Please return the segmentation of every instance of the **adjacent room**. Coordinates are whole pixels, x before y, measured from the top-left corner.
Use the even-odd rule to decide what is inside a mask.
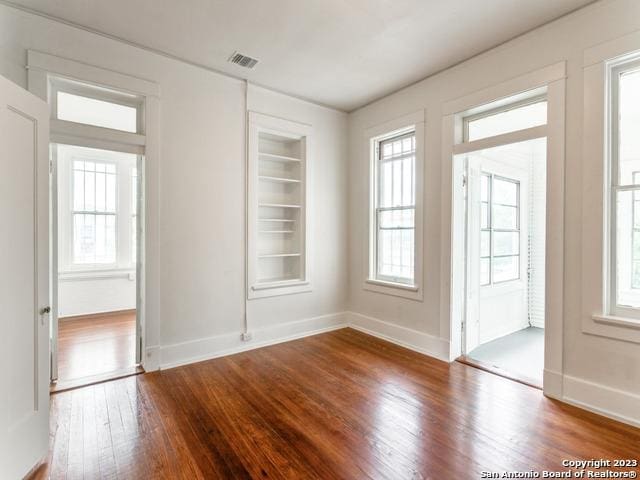
[[[636,478],[640,471],[640,8],[638,0],[268,1],[184,0],[180,2],[0,0],[0,174],[1,358],[6,373],[0,388],[0,479],[365,479]]]

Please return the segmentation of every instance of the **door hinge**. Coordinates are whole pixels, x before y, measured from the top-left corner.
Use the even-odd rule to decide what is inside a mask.
[[[464,174],[462,176],[462,186],[465,187],[466,187],[467,183],[467,176],[468,175]]]

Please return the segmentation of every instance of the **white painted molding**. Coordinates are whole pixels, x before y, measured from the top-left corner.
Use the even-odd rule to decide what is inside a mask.
[[[640,427],[640,395],[612,388],[567,375],[563,376],[563,401],[578,407],[625,423]]]
[[[562,401],[562,392],[563,378],[562,373],[555,371],[544,369],[543,374],[543,391],[546,396]]]
[[[347,312],[348,326],[354,329],[409,349],[435,358],[444,361],[449,362],[449,343],[447,340],[418,331],[387,322],[379,319],[352,312]]]
[[[241,341],[241,332],[236,332],[185,342],[159,347],[159,369],[167,369],[242,352],[340,329],[347,327],[346,316],[343,312],[280,324],[265,328],[249,331],[253,340],[246,342]]]
[[[562,61],[536,70],[506,81],[455,99],[448,101],[444,103],[442,112],[443,116],[454,114],[465,111],[476,106],[497,101],[502,98],[509,97],[521,92],[532,90],[549,84],[555,81],[566,78],[566,62]]]
[[[63,76],[63,77],[109,87],[128,92],[157,97],[160,95],[159,85],[154,82],[111,70],[98,67],[73,60],[44,53],[32,50],[28,50],[28,69],[34,69]]]

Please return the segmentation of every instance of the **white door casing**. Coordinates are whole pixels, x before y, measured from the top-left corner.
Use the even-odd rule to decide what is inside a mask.
[[[0,264],[2,268],[0,283],[1,326],[0,355],[6,373],[0,391],[0,479],[21,479],[46,456],[48,447],[49,409],[49,283],[48,279],[49,259],[49,166],[48,153],[49,131],[49,115],[47,103],[0,76],[0,144],[2,151],[0,158],[0,223]]]

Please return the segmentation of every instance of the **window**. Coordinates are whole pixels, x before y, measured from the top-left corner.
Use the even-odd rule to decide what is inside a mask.
[[[57,91],[57,118],[63,120],[129,132],[137,132],[137,108],[132,106],[124,105],[117,103],[74,94],[63,91]]]
[[[78,264],[111,264],[116,262],[116,200],[117,196],[116,181],[116,165],[111,163],[76,160],[73,163],[73,210],[72,214],[73,230],[73,263]]]
[[[464,118],[465,141],[473,141],[520,130],[547,124],[547,101],[543,98],[528,99],[525,103],[520,102],[515,104],[511,104],[506,108],[495,109],[475,115]]]
[[[638,133],[640,129],[640,60],[636,59],[611,67],[610,124],[611,146],[609,172],[610,181],[608,186],[611,212],[609,218],[610,224],[609,281],[611,289],[609,310],[614,314],[623,314],[633,309],[640,308],[640,137]]]
[[[520,279],[520,183],[515,180],[486,173],[482,173],[481,177],[480,264],[480,284],[483,286]]]
[[[377,280],[408,285],[415,285],[415,259],[416,161],[416,138],[414,130],[376,141],[375,156],[375,210],[374,215],[375,231],[373,236],[372,277]]]

